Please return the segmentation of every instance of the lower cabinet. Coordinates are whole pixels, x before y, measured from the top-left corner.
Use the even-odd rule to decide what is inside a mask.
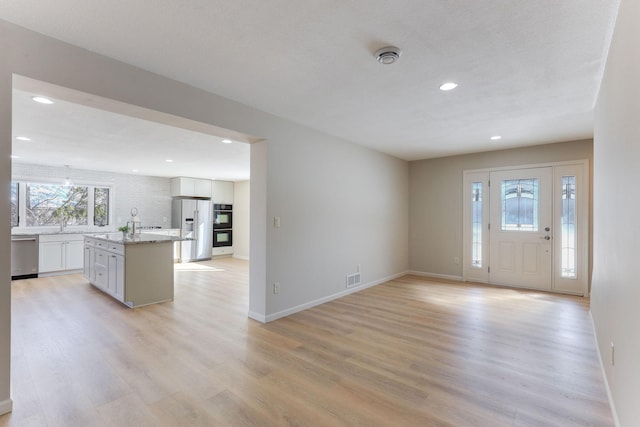
[[[84,247],[83,236],[75,234],[56,234],[52,235],[39,235],[39,273],[57,272],[69,270],[78,270],[83,269]]]
[[[125,267],[124,246],[116,244],[109,244],[86,237],[84,247],[84,275],[87,280],[95,286],[122,302],[124,302],[125,292]]]
[[[124,297],[125,265],[124,255],[116,254],[110,254],[108,262],[108,283],[107,292],[120,301],[124,301]]]

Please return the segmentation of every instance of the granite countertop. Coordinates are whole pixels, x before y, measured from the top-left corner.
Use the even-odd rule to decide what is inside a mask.
[[[122,232],[113,232],[111,233],[85,233],[85,237],[108,241],[114,243],[122,244],[126,245],[135,244],[162,243],[169,243],[179,241],[194,240],[190,238],[185,238],[178,236],[169,236],[143,233],[132,236],[127,235],[124,238]]]

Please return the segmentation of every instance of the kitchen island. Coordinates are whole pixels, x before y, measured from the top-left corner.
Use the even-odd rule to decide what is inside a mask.
[[[132,236],[126,236],[122,233],[86,234],[84,240],[84,275],[91,284],[129,307],[135,307],[173,300],[174,296],[174,242],[184,240],[179,236],[167,236],[143,233]]]

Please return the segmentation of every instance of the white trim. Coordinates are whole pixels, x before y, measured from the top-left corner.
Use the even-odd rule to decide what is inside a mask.
[[[401,272],[384,278],[355,287],[350,288],[340,292],[312,301],[278,312],[266,316],[266,323],[282,318],[313,307],[348,295],[395,279],[406,275],[408,272]],[[252,313],[250,313],[250,317],[259,320],[259,319],[252,317]]]
[[[248,313],[248,317],[252,319],[262,323],[266,323],[266,316],[261,314],[255,313],[256,312],[249,311]]]
[[[242,256],[236,255],[232,255],[232,259],[233,258],[249,261],[251,259],[247,256]]]
[[[596,329],[591,310],[589,310],[589,317],[591,322],[593,333],[594,339],[594,343],[596,348],[599,361],[603,377],[608,398],[615,426],[620,427],[620,424],[612,394],[610,389],[608,380],[604,366],[604,364],[601,353],[599,348]]]
[[[488,172],[508,170],[512,170],[533,168],[561,166],[580,164],[585,162],[588,164],[589,160],[585,158],[580,159],[565,161],[528,164],[513,165],[507,166],[495,167],[479,169],[472,169],[462,171],[475,173],[480,172]]]
[[[3,401],[0,401],[0,415],[6,414],[12,412],[12,401],[11,399],[7,399]]]
[[[405,274],[412,275],[414,275],[423,277],[441,279],[455,281],[459,282],[463,282],[463,277],[461,276],[449,275],[417,271],[409,271]]]
[[[47,277],[75,274],[79,274],[83,273],[83,269],[81,268],[82,269],[64,270],[49,272],[38,273],[38,278]]]

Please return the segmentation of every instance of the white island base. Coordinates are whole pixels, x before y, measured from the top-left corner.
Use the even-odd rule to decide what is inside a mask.
[[[84,275],[91,284],[129,307],[137,307],[167,301],[172,301],[174,297],[173,242],[179,238],[143,234],[132,239],[123,239],[121,232],[98,236],[85,236]]]

